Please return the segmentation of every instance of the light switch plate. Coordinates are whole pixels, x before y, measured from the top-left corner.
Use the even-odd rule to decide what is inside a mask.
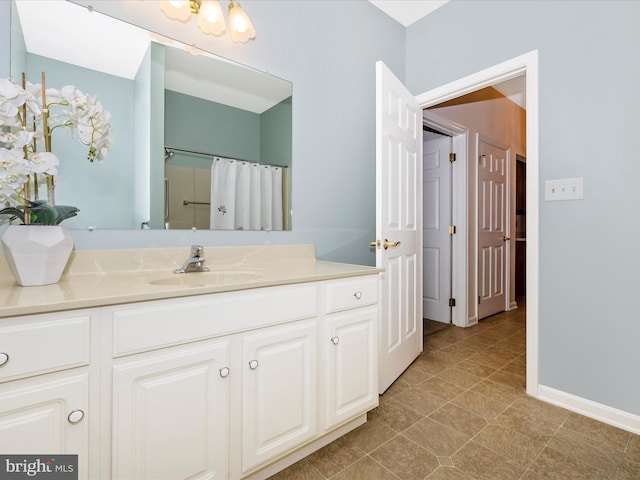
[[[545,201],[577,200],[583,199],[583,177],[576,177],[573,178],[550,180],[545,181]]]

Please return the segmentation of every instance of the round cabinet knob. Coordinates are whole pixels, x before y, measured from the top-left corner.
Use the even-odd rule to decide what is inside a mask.
[[[0,353],[0,367],[1,367],[7,364],[9,360],[9,356],[7,353],[1,352]]]
[[[257,360],[251,360],[250,362],[249,360],[249,365],[250,369],[255,370],[258,366],[259,364]]]
[[[361,291],[357,291],[354,293],[354,297],[359,300],[360,299],[362,298],[362,293]]]
[[[330,338],[331,342],[335,345],[338,345],[340,340],[339,337],[335,336]]]
[[[68,421],[73,424],[80,422],[84,417],[85,413],[81,410],[73,410],[68,416]]]
[[[230,374],[230,370],[228,367],[224,367],[219,370],[219,372],[221,377],[226,377]]]

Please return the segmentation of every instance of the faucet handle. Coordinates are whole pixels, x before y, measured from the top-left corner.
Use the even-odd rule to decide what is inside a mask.
[[[199,257],[203,255],[204,253],[204,247],[201,245],[192,245],[191,248],[191,256],[194,257]]]

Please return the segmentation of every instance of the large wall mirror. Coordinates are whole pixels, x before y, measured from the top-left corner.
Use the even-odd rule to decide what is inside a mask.
[[[123,229],[186,229],[291,230],[291,170],[292,84],[287,81],[177,42],[67,1],[13,0],[11,23],[11,76],[18,80],[24,71],[31,83],[40,83],[41,72],[45,72],[47,85],[54,88],[72,84],[87,94],[95,94],[111,115],[113,145],[109,154],[101,163],[89,163],[82,146],[64,133],[52,135],[53,150],[61,160],[56,188],[56,203],[74,205],[81,209],[78,216],[65,222],[69,228]]]

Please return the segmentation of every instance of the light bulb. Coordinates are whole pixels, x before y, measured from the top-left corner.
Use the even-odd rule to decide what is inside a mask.
[[[222,8],[218,0],[203,0],[200,6],[197,23],[199,28],[206,34],[220,35],[224,33],[226,29]]]
[[[164,0],[160,2],[160,9],[168,18],[178,20],[184,22],[188,21],[191,15],[190,5],[188,0]]]
[[[229,22],[232,39],[235,42],[246,42],[251,39],[255,38],[255,30],[251,21],[238,2],[234,0],[231,0],[229,4]]]

